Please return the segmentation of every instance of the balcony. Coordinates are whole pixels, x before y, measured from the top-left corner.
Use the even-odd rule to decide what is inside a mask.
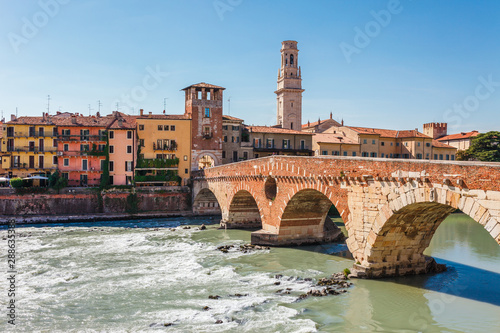
[[[8,133],[8,131],[6,137],[11,138],[54,138],[57,136],[52,134],[54,133],[43,133],[41,134],[37,132],[33,133],[18,132],[12,133]]]
[[[70,150],[66,151],[58,151],[58,156],[103,156],[103,157],[106,156],[106,152],[104,151],[97,150],[93,151],[79,151],[81,150],[73,151],[75,150],[69,151]]]
[[[166,145],[162,145],[160,146],[153,142],[153,150],[158,151],[176,151],[178,147],[176,143],[174,144]]]
[[[106,140],[106,135],[58,135],[58,139],[63,142],[90,141],[100,141],[105,142]]]
[[[211,133],[204,133],[203,135],[203,139],[211,139],[213,136],[213,134]]]
[[[17,147],[7,146],[7,152],[26,152],[41,153],[50,152],[48,153],[53,153],[57,152],[57,148],[44,148],[40,149],[39,147]]]

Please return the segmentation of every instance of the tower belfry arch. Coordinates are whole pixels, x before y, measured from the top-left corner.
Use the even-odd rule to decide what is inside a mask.
[[[302,93],[304,90],[301,85],[301,69],[298,65],[298,50],[296,41],[287,40],[282,42],[281,53],[281,66],[278,73],[277,88],[275,92],[277,95],[277,124],[283,128],[300,130],[302,122]]]

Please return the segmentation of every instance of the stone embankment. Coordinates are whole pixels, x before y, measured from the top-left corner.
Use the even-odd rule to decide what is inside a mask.
[[[192,216],[190,204],[191,200],[189,187],[170,187],[141,189],[113,189],[100,192],[94,189],[82,188],[69,188],[63,190],[59,193],[53,192],[30,194],[17,194],[11,189],[0,189],[0,223],[4,224],[13,218],[20,223],[36,223],[57,222],[105,220],[152,218],[159,217]]]

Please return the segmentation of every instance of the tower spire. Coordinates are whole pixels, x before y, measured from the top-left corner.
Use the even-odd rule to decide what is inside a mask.
[[[278,76],[277,89],[275,92],[277,95],[277,124],[283,128],[300,130],[302,122],[302,94],[303,90],[301,84],[301,72],[298,63],[298,50],[296,41],[287,40],[282,42],[281,53],[281,65]]]

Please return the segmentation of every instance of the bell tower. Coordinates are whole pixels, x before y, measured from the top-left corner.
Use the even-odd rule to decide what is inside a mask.
[[[302,94],[303,90],[301,84],[301,70],[298,64],[298,55],[297,42],[289,40],[282,42],[281,53],[281,67],[278,74],[277,89],[275,92],[277,95],[277,124],[284,128],[296,130],[300,131],[302,126]]]

